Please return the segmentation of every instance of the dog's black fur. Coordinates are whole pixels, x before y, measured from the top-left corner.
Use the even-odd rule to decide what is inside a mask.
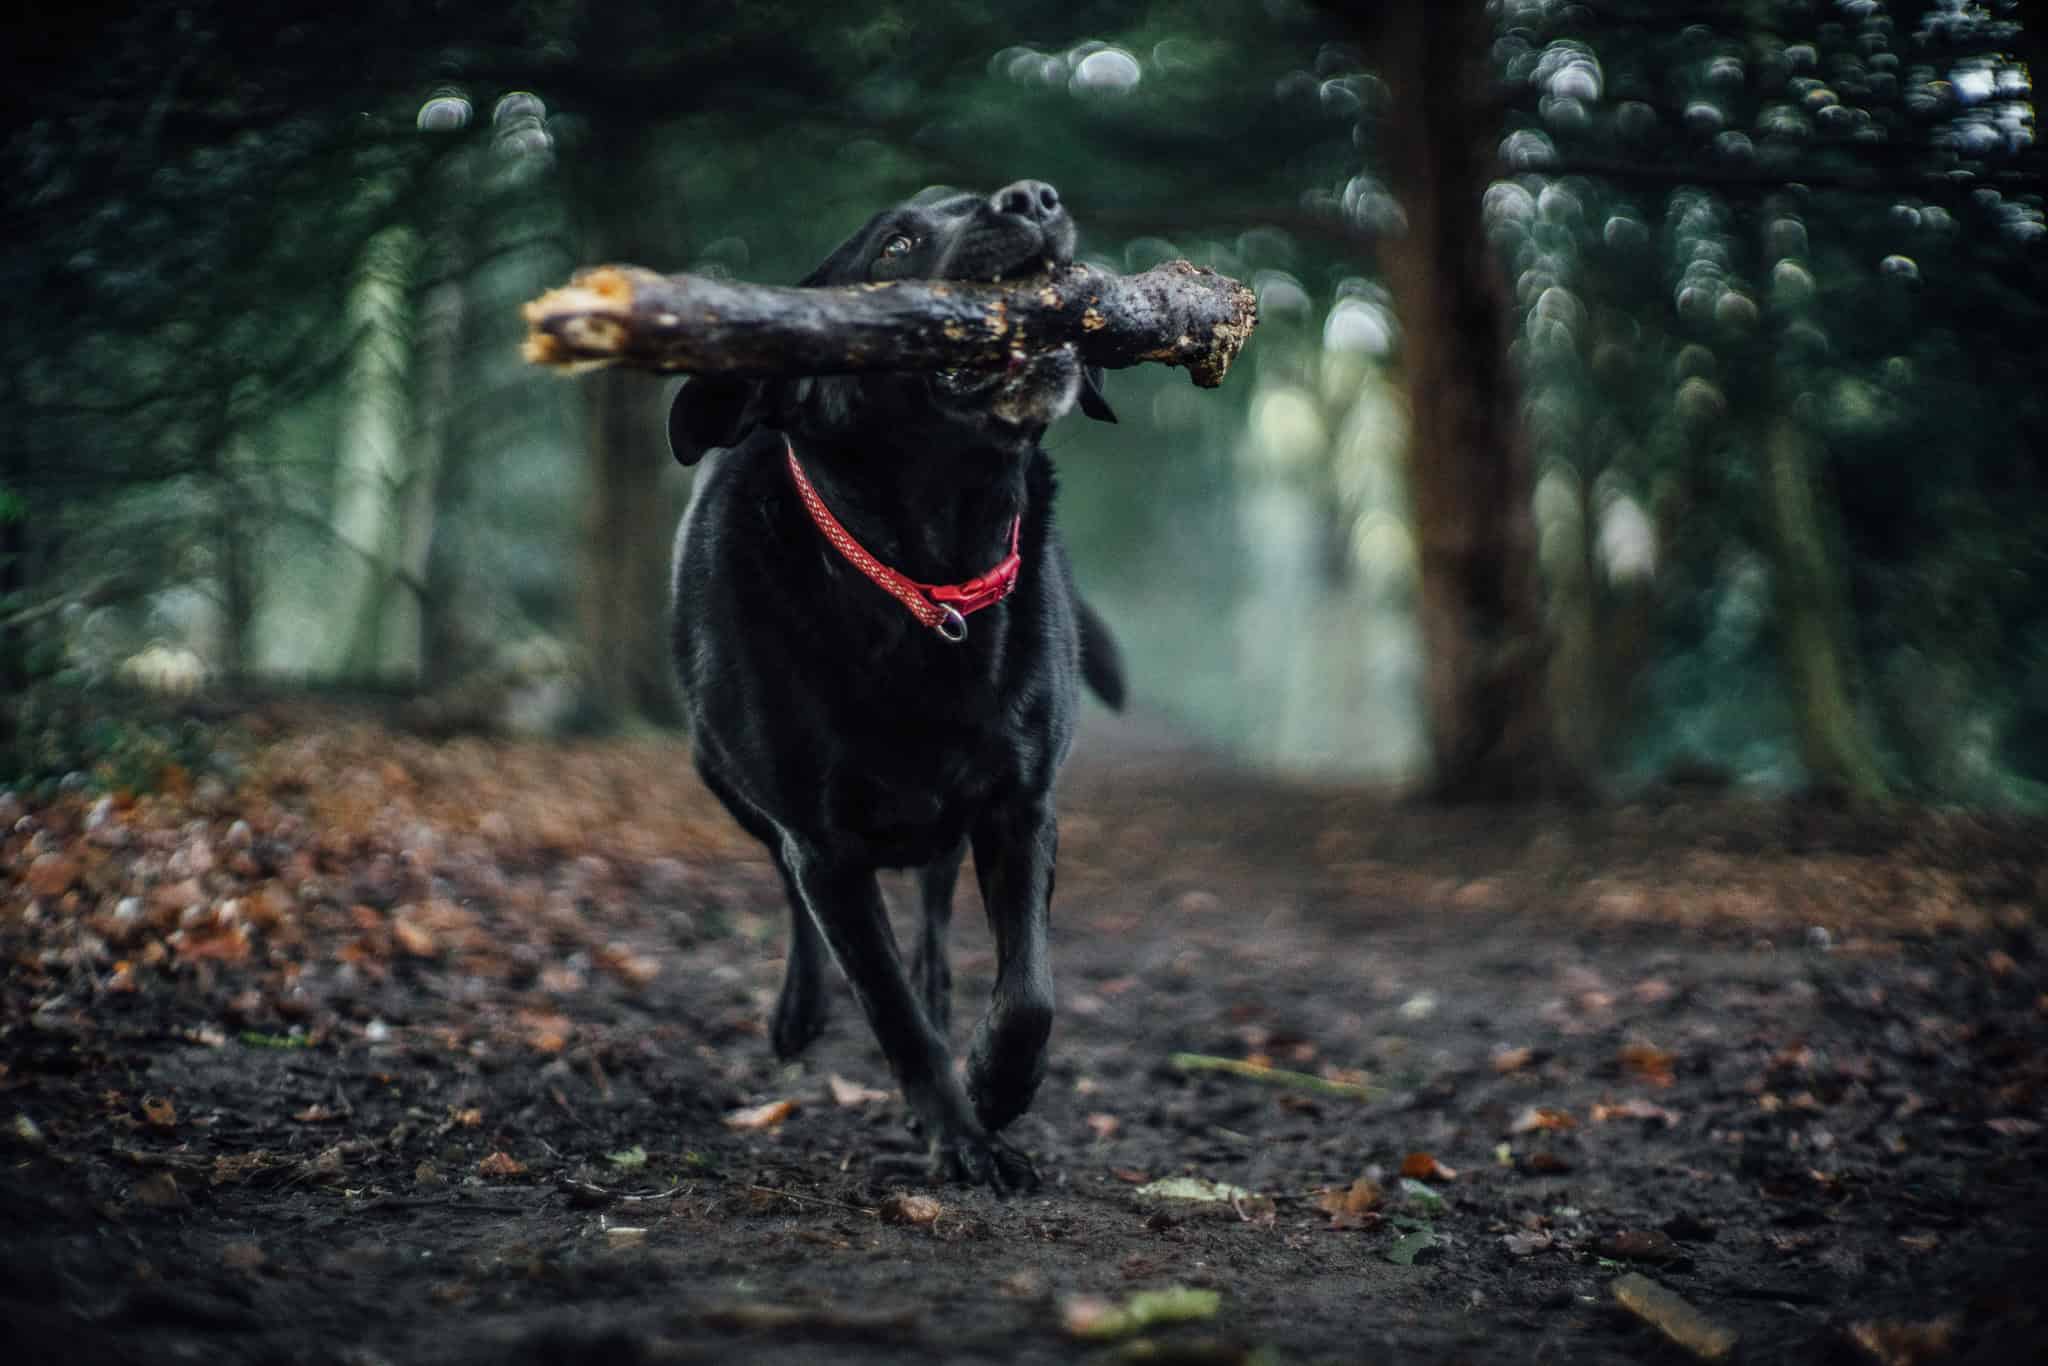
[[[791,949],[770,1033],[780,1057],[801,1052],[824,1025],[823,950],[842,967],[928,1141],[934,1172],[1013,1191],[1037,1183],[1029,1158],[994,1135],[1027,1108],[1042,1078],[1054,1004],[1047,939],[1057,837],[1051,787],[1072,740],[1081,682],[1120,705],[1122,670],[1108,629],[1079,600],[1053,518],[1054,473],[1039,437],[1077,401],[1088,414],[1113,422],[1099,380],[1067,347],[990,372],[817,377],[767,383],[697,378],[680,389],[670,416],[671,445],[684,464],[722,447],[700,470],[676,543],[674,645],[699,772],[740,824],[770,849],[792,905]],[[902,278],[1001,279],[1072,261],[1075,227],[1051,186],[1024,180],[988,196],[958,195],[880,213],[801,283],[816,286]],[[857,570],[825,540],[800,501],[784,459],[786,439],[837,520],[882,562],[923,583],[963,582],[1005,559],[1013,520],[1021,516],[1021,572],[1011,597],[969,617],[966,641],[950,644]],[[964,1088],[952,1065],[946,936],[956,876],[969,845],[998,953],[992,1004],[974,1034]],[[878,868],[918,868],[925,925],[906,972],[875,880]]]

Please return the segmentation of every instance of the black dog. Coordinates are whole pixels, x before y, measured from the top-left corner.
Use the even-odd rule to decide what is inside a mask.
[[[1070,406],[1114,422],[1094,372],[1068,347],[1013,363],[1006,371],[818,377],[771,383],[699,378],[680,389],[669,419],[672,449],[685,465],[722,446],[700,472],[676,544],[674,646],[699,770],[710,789],[775,858],[791,902],[793,934],[771,1039],[783,1058],[806,1048],[823,1026],[822,944],[842,967],[931,1147],[932,1172],[1012,1191],[1037,1183],[1028,1158],[993,1135],[1027,1108],[1042,1077],[1054,1003],[1047,939],[1057,837],[1051,787],[1071,743],[1082,680],[1114,707],[1122,701],[1121,667],[1108,629],[1078,599],[1052,514],[1054,474],[1039,437]],[[1022,180],[990,196],[960,195],[882,212],[801,283],[816,287],[905,278],[1000,280],[1071,261],[1076,229],[1051,185]],[[992,1005],[974,1034],[964,1088],[952,1065],[946,936],[957,873],[968,844],[998,953]],[[878,868],[918,868],[925,924],[910,970],[902,964],[875,877]]]

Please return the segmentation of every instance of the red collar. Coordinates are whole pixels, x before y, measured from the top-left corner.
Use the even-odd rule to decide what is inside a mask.
[[[1013,520],[1010,553],[992,569],[960,584],[933,585],[916,582],[878,561],[834,518],[800,464],[790,443],[785,439],[787,463],[800,498],[819,531],[840,554],[877,585],[899,600],[921,623],[954,644],[966,639],[965,616],[1004,600],[1015,588],[1021,565],[1018,546],[1022,517]]]

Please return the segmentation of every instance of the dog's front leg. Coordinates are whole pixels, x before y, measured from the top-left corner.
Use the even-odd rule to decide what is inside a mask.
[[[1049,949],[1049,910],[1057,848],[1057,828],[1049,799],[1040,797],[994,807],[978,821],[972,839],[977,876],[996,946],[997,974],[990,1009],[976,1030],[968,1067],[968,1088],[978,1119],[992,1133],[1019,1116],[1029,1105],[1043,1077],[1054,1012],[1054,1000]]]
[[[1038,1178],[1027,1157],[992,1137],[976,1118],[953,1068],[947,1041],[934,1030],[901,961],[873,869],[842,861],[791,836],[784,837],[780,856],[801,899],[852,988],[895,1075],[930,1142],[934,1176],[991,1185],[1000,1193],[1036,1186]]]
[[[786,1062],[802,1053],[823,1030],[828,1013],[823,976],[824,946],[795,878],[778,850],[775,861],[783,880],[791,911],[790,937],[784,979],[771,1022],[771,1041],[777,1057]]]

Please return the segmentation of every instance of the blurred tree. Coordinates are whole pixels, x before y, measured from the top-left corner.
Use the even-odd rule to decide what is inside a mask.
[[[1370,39],[1390,89],[1377,147],[1406,220],[1381,250],[1404,334],[1400,362],[1410,410],[1409,467],[1421,577],[1420,613],[1426,663],[1426,698],[1435,794],[1452,800],[1526,797],[1584,785],[1555,741],[1544,679],[1548,648],[1531,506],[1534,483],[1519,413],[1519,387],[1508,363],[1509,318],[1498,258],[1477,211],[1496,170],[1491,21],[1481,5],[1397,6],[1382,11]]]

